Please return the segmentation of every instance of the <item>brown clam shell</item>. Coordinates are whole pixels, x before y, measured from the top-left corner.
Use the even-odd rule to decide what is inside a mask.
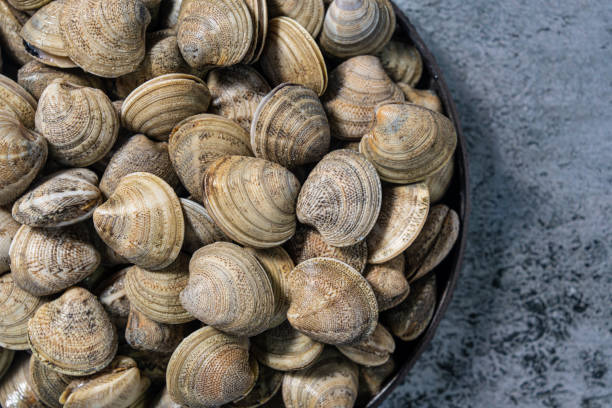
[[[13,238],[19,229],[21,225],[13,219],[10,212],[0,207],[0,274],[9,271],[10,265],[9,249]]]
[[[29,362],[30,356],[24,353],[18,354],[10,369],[0,383],[0,406],[10,408],[47,408],[46,405],[39,401],[28,380],[29,366]]]
[[[263,50],[267,36],[268,24],[268,7],[267,0],[244,0],[250,12],[253,23],[254,36],[249,50],[243,59],[242,62],[246,64],[253,64],[258,61]]]
[[[431,204],[434,204],[440,201],[444,197],[450,186],[454,175],[455,163],[454,156],[451,160],[439,170],[427,177],[424,181],[428,186]]]
[[[183,246],[183,250],[189,253],[193,253],[204,246],[220,241],[231,241],[216,225],[203,206],[191,200],[180,198],[181,204],[185,218],[185,237]]]
[[[53,0],[8,0],[9,4],[13,7],[18,10],[25,11],[30,11],[38,9],[42,7],[48,3]]]
[[[379,366],[370,367],[362,366],[360,368],[359,385],[360,383],[360,398],[362,394],[367,401],[373,396],[379,393],[382,388],[383,383],[386,381],[395,370],[395,363],[392,356],[390,356],[387,362]]]
[[[420,81],[423,70],[423,64],[421,56],[415,46],[406,42],[391,40],[378,54],[386,71],[394,81],[402,83],[409,87],[413,87]]]
[[[21,65],[25,64],[32,60],[31,56],[24,50],[23,41],[19,34],[21,30],[22,25],[25,21],[20,21],[19,12],[11,7],[6,0],[0,0],[0,45],[3,51],[13,60],[18,64]]]
[[[13,114],[11,116],[19,120],[26,128],[33,129],[34,127],[34,120],[37,107],[37,102],[25,89],[11,79],[1,74],[0,75],[0,111],[6,110]]]
[[[34,393],[37,397],[39,401],[52,408],[61,408],[64,406],[58,401],[65,388],[69,385],[73,378],[72,377],[55,371],[48,366],[41,363],[35,355],[30,358],[29,365],[29,370],[28,381]]]
[[[268,0],[269,6],[269,13],[271,17],[284,16],[291,17],[308,31],[313,38],[317,37],[323,25],[325,10],[323,0]]]
[[[371,286],[376,296],[380,311],[388,310],[396,306],[405,300],[408,296],[410,292],[410,287],[405,275],[405,258],[402,253],[396,257],[382,264],[371,264],[367,266],[364,276]]]
[[[426,89],[424,90],[412,88],[410,85],[400,82],[396,85],[398,85],[405,95],[406,101],[414,104],[422,106],[438,113],[443,113],[443,108],[441,100],[433,90]]]
[[[133,307],[130,311],[125,332],[125,338],[128,344],[135,349],[149,351],[164,353],[171,353],[183,339],[183,326],[179,325],[172,325],[156,322],[134,308]]]
[[[379,323],[374,331],[369,337],[358,343],[353,345],[341,345],[337,346],[340,352],[353,361],[364,366],[378,366],[384,364],[395,350],[395,343],[392,336],[385,327]]]
[[[275,370],[266,366],[259,365],[259,376],[252,390],[243,398],[235,401],[228,405],[231,407],[240,408],[254,408],[263,406],[275,396],[281,389],[284,373]]]

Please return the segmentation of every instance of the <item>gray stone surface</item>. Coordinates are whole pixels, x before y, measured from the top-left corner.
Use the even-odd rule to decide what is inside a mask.
[[[421,1],[397,1],[412,20],[441,65],[456,101],[468,143],[472,174],[473,208],[466,262],[453,300],[435,339],[399,390],[390,397],[384,408],[426,407],[612,407],[612,0],[467,0]]]

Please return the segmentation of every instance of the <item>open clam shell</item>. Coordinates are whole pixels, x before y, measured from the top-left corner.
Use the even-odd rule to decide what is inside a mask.
[[[216,225],[203,206],[191,200],[180,198],[181,204],[185,218],[185,237],[183,246],[183,250],[189,253],[193,253],[204,246],[220,241],[231,241]]]
[[[27,129],[34,129],[34,120],[37,107],[37,101],[20,85],[4,75],[0,74],[0,111],[6,110],[13,114],[10,116],[17,118]]]
[[[337,346],[340,352],[353,361],[364,366],[378,366],[383,364],[389,359],[391,354],[395,351],[395,343],[392,336],[385,327],[379,323],[374,331],[369,337],[358,343],[353,345],[341,345]]]
[[[179,325],[171,325],[154,321],[133,307],[130,311],[125,331],[125,338],[128,344],[134,349],[148,351],[163,353],[171,353],[183,339],[183,326]]]
[[[380,311],[388,310],[396,306],[405,300],[408,296],[410,292],[410,287],[405,275],[405,258],[402,253],[396,257],[382,264],[371,264],[367,266],[365,271],[364,276],[371,286],[376,296]]]
[[[23,353],[17,355],[10,369],[0,383],[0,406],[10,408],[48,408],[37,397],[30,385],[28,377],[29,369],[29,360],[31,357],[27,354]]]
[[[423,70],[423,64],[421,56],[417,49],[411,44],[405,42],[392,40],[377,54],[379,57],[386,71],[395,82],[400,82],[413,87],[420,81]]]
[[[34,393],[37,397],[39,401],[52,408],[62,408],[64,405],[59,402],[60,396],[73,379],[73,377],[55,371],[46,365],[42,364],[36,356],[31,356],[29,363],[29,372],[28,381]]]
[[[0,207],[0,274],[10,270],[10,263],[9,250],[13,238],[19,229],[21,225],[13,219],[10,212]]]
[[[307,30],[313,38],[317,37],[323,25],[325,13],[325,6],[322,0],[268,0],[270,17],[285,16],[292,18]]]
[[[0,45],[5,55],[6,55],[20,65],[26,64],[33,59],[28,52],[24,49],[22,37],[19,34],[23,25],[26,22],[21,20],[19,11],[12,8],[5,0],[0,0]],[[27,14],[23,13],[26,18],[27,21]]]

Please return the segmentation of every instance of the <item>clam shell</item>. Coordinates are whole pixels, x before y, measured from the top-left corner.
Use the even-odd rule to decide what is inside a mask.
[[[324,343],[336,345],[346,345],[357,344],[370,336],[375,329],[378,319],[378,308],[375,295],[371,287],[362,275],[347,264],[332,258],[314,258],[298,264],[289,276],[290,294],[290,306],[287,317],[292,326],[313,339]]]
[[[259,62],[262,72],[274,87],[284,83],[293,83],[302,85],[311,89],[320,96],[326,91],[328,81],[326,64],[317,44],[311,36],[299,23],[288,17],[276,17],[269,21],[267,40]]]
[[[204,114],[191,117],[179,123],[170,134],[169,143],[169,150],[170,158],[179,177],[186,188],[197,200],[202,200],[203,192],[203,176],[206,169],[219,158],[230,155],[252,156],[248,133],[233,121],[220,116],[208,114]]]
[[[41,306],[30,320],[28,324],[28,342],[33,353],[42,363],[63,374],[81,376],[92,374],[106,367],[113,359],[117,350],[117,333],[107,314],[95,296],[86,290],[74,286],[57,299]]]
[[[6,110],[19,120],[24,126],[30,129],[34,129],[34,120],[37,107],[37,102],[25,89],[11,79],[5,76],[0,74],[0,111]]]
[[[93,218],[96,230],[103,241],[121,256],[140,267],[154,270],[168,267],[178,256],[184,240],[184,219],[180,203],[176,194],[168,184],[160,178],[149,173],[137,172],[124,176],[110,198],[95,210]]]
[[[450,186],[454,175],[455,163],[454,156],[450,161],[439,170],[427,177],[424,181],[428,186],[430,197],[430,202],[434,204],[440,201],[444,197]]]
[[[9,271],[10,265],[9,249],[12,241],[15,235],[20,228],[20,224],[13,219],[10,212],[0,207],[0,274]]]
[[[44,6],[52,0],[8,0],[8,3],[13,7],[18,10],[25,11],[30,11],[38,9]]]
[[[25,64],[32,60],[32,57],[28,54],[24,48],[22,39],[19,34],[21,30],[23,22],[18,18],[17,11],[11,8],[11,6],[4,0],[0,0],[0,45],[6,56],[8,56],[18,64],[21,65]]]
[[[425,182],[416,184],[399,186],[387,185],[383,190],[383,196],[380,214],[367,239],[369,253],[368,262],[374,264],[379,264],[389,261],[399,255],[415,241],[426,221],[429,209],[429,193]]]
[[[15,353],[13,350],[6,349],[4,348],[0,348],[0,380],[1,380],[3,376],[4,376],[11,366],[11,364],[13,361]]]
[[[254,386],[257,375],[257,364],[249,360],[249,342],[247,338],[235,337],[222,333],[211,327],[205,327],[198,330],[183,340],[174,352],[170,360],[166,377],[168,391],[174,401],[180,404],[195,408],[203,408],[223,405],[246,395]]]
[[[339,58],[346,58],[361,55],[373,55],[382,50],[390,40],[395,30],[396,24],[396,17],[391,3],[387,0],[334,0],[330,5],[326,13],[323,26],[319,40],[321,47],[326,53]]]
[[[413,244],[409,247],[405,253],[407,260],[407,267],[406,272],[411,282],[418,280],[429,273],[445,259],[450,252],[456,241],[459,235],[460,223],[459,217],[457,213],[445,205],[441,204],[433,207],[421,232]]]
[[[35,312],[46,300],[32,295],[18,287],[14,282],[12,273],[7,273],[0,276],[0,309],[2,312],[0,315],[0,346],[13,350],[28,350],[27,333],[27,326],[28,322]]]
[[[259,366],[259,376],[253,388],[246,397],[233,402],[229,404],[230,407],[241,408],[256,408],[262,406],[272,399],[281,389],[284,373],[277,371],[265,366]]]
[[[156,322],[134,308],[133,307],[130,311],[125,332],[125,337],[128,344],[135,349],[149,351],[164,353],[171,353],[183,339],[183,326],[172,325]]]
[[[295,232],[296,227],[295,204],[301,184],[294,175],[282,166],[262,159],[239,156],[227,156],[216,161],[208,167],[204,175],[204,190],[203,201],[208,212],[218,226],[232,239],[241,244],[257,248],[268,248],[280,245],[290,239]]]
[[[422,75],[423,69],[423,64],[421,56],[415,46],[406,42],[393,40],[388,42],[384,48],[377,54],[381,60],[385,70],[395,82],[401,82],[413,88],[419,81]]]
[[[297,217],[300,222],[315,227],[329,245],[340,247],[352,246],[363,240],[370,232],[376,222],[381,208],[381,202],[382,190],[380,181],[373,166],[361,155],[349,150],[335,150],[325,156],[310,173],[300,192],[297,203]]]
[[[192,0],[183,4],[178,23],[178,44],[182,54],[189,65],[195,68],[203,68],[211,66],[228,66],[236,64],[243,60],[251,47],[254,37],[254,27],[250,11],[245,2],[241,0]]]
[[[86,71],[102,77],[113,78],[135,71],[145,56],[145,31],[151,20],[151,16],[143,2],[131,0],[70,0],[65,3],[60,15],[60,23],[68,55],[72,61]]]
[[[414,340],[422,334],[428,326],[433,316],[436,305],[436,278],[433,274],[425,278],[415,282],[411,287],[411,294],[403,303],[381,315],[381,320],[392,332],[396,336],[405,341],[410,341]]]
[[[186,287],[181,293],[180,297],[183,307],[195,317],[204,323],[230,334],[251,337],[268,329],[275,312],[275,303],[274,292],[270,279],[261,265],[251,253],[237,245],[225,242],[218,242],[202,248],[195,252],[189,264],[189,281]]]
[[[368,400],[373,396],[379,393],[382,388],[383,383],[386,381],[395,370],[395,363],[391,355],[387,361],[387,362],[379,366],[369,367],[361,366],[360,369],[359,381],[360,389],[360,394],[365,394],[365,398]]]
[[[406,101],[414,104],[422,106],[438,113],[443,113],[443,108],[442,103],[440,99],[434,91],[429,89],[423,90],[413,88],[409,85],[404,83],[399,82],[398,85],[405,95]]]
[[[46,408],[46,405],[39,401],[32,389],[28,380],[29,360],[31,357],[24,353],[18,354],[10,369],[0,383],[0,406],[8,408]]]
[[[133,266],[127,270],[125,281],[125,290],[132,307],[138,310],[154,321],[169,324],[179,324],[195,320],[183,307],[179,298],[181,291],[186,287],[189,277],[189,257],[181,253],[173,263],[166,268],[152,272],[137,266]]]
[[[181,198],[180,200],[185,218],[185,236],[183,248],[186,252],[192,253],[196,251],[200,248],[218,241],[231,241],[216,225],[203,206],[191,200]]]
[[[291,326],[286,320],[285,322],[280,325],[252,338],[252,353],[262,365],[267,366],[280,371],[287,371],[300,370],[312,364],[319,356],[323,350],[324,345],[313,340],[298,331]]]
[[[19,230],[13,240],[9,253],[11,260],[11,268],[14,281],[19,287],[36,296],[45,296],[58,293],[74,285],[93,273],[100,264],[101,259],[89,236],[89,231],[83,224],[73,226],[60,229],[48,229],[34,228],[24,225]]]
[[[112,156],[105,170],[100,182],[100,189],[106,197],[112,195],[120,181],[126,175],[137,172],[145,172],[150,173],[161,178],[173,188],[177,188],[180,182],[170,160],[168,149],[168,144],[165,142],[155,142],[140,134],[133,136],[124,143]]]
[[[197,77],[186,74],[166,74],[147,81],[130,93],[125,100],[121,109],[121,119],[124,126],[133,132],[145,134],[153,139],[162,140],[167,140],[171,131],[178,123],[187,118],[206,111],[211,99],[210,93],[205,83]]]
[[[111,149],[117,139],[120,123],[110,100],[101,90],[75,85],[63,79],[56,79],[43,92],[40,98],[36,115],[36,129],[48,140],[50,155],[61,164],[77,167],[83,167],[88,166],[103,158]]]
[[[405,275],[405,259],[403,254],[401,254],[385,263],[373,265],[371,264],[367,266],[364,276],[371,286],[376,296],[378,305],[380,311],[388,310],[396,306],[405,300],[410,292],[410,287]]]
[[[250,133],[252,119],[259,104],[264,97],[268,94],[271,89],[266,80],[252,67],[245,65],[234,65],[236,66],[215,69],[208,74],[207,80],[207,84],[212,96],[212,101],[208,112],[228,118],[236,122],[244,129]]]
[[[64,404],[60,404],[59,399],[65,388],[69,385],[73,378],[55,371],[49,367],[41,363],[36,356],[31,356],[29,363],[29,370],[28,381],[36,398],[50,408],[62,408]]]
[[[269,6],[269,13],[271,17],[284,16],[292,18],[308,31],[313,38],[316,38],[322,28],[325,14],[325,6],[322,0],[268,0]]]
[[[130,307],[130,303],[125,290],[125,276],[128,268],[125,268],[114,273],[106,280],[99,285],[96,291],[100,302],[111,319],[118,328],[124,328],[127,323],[127,319],[129,315]]]
[[[361,365],[368,366],[378,366],[384,364],[395,350],[395,343],[392,336],[383,325],[378,324],[371,336],[354,345],[337,346],[340,352],[353,361]]]
[[[262,100],[255,112],[250,133],[252,146],[255,156],[278,163],[286,167],[291,168],[320,160],[329,151],[330,139],[330,129],[325,111],[316,93],[310,89],[300,85],[282,84],[277,87]]]
[[[263,50],[263,49],[267,35],[268,25],[268,6],[266,0],[244,0],[249,10],[253,23],[254,36],[249,50],[243,59],[242,62],[246,64],[252,64],[258,61]]]
[[[334,350],[329,349],[325,351],[319,360],[310,367],[300,371],[286,373],[283,380],[282,390],[283,400],[286,408],[317,407],[353,407],[358,393],[358,379],[359,371],[358,366]]]
[[[404,102],[404,96],[400,88],[386,74],[380,61],[377,57],[365,55],[352,58],[341,64],[331,72],[329,86],[327,91],[322,100],[328,116],[334,137],[344,140],[359,140],[370,128],[372,119],[374,118],[375,108],[379,103],[388,102]]]
[[[379,105],[375,111],[375,117],[372,128],[362,139],[360,143],[360,151],[376,168],[382,180],[399,184],[414,183],[425,179],[432,174],[440,170],[452,158],[457,142],[457,136],[452,122],[445,116],[414,104],[394,102]]]

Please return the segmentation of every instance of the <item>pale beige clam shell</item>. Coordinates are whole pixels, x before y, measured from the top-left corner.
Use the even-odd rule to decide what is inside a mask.
[[[125,338],[128,344],[134,349],[162,353],[171,353],[183,339],[183,326],[179,325],[171,325],[154,321],[136,309],[131,307],[125,331]]]
[[[441,100],[433,90],[427,89],[423,90],[414,88],[407,84],[399,82],[397,84],[403,92],[407,101],[424,107],[431,110],[443,114],[443,108]]]
[[[31,357],[27,354],[23,353],[17,355],[10,369],[0,383],[0,406],[10,408],[49,408],[44,404],[38,400],[28,380],[29,364],[29,360]]]
[[[455,159],[453,155],[450,161],[439,170],[427,177],[424,181],[428,186],[431,204],[434,204],[440,201],[444,196],[448,190],[454,177],[455,165]]]
[[[323,0],[268,0],[269,6],[269,13],[271,17],[284,16],[292,18],[305,28],[313,38],[317,37],[323,25],[325,14],[325,8]]]
[[[26,11],[30,11],[38,9],[42,7],[48,3],[53,0],[8,0],[8,3],[13,7],[18,10]]]
[[[37,108],[37,102],[25,89],[11,79],[1,74],[0,75],[0,111],[7,110],[15,117],[26,127],[30,129],[34,129],[34,121]]]
[[[22,65],[32,60],[32,57],[28,54],[24,48],[22,39],[19,34],[23,24],[26,21],[20,21],[19,11],[14,9],[8,4],[6,0],[0,0],[0,45],[4,53],[20,65]]]
[[[11,366],[12,363],[15,355],[15,351],[0,347],[0,380],[1,380],[3,376],[4,376]]]
[[[13,238],[19,229],[21,225],[12,218],[10,211],[0,208],[0,274],[9,271],[10,265],[9,249]]]
[[[340,352],[353,361],[364,366],[378,366],[384,364],[395,351],[395,342],[392,335],[388,332],[386,328],[379,323],[374,331],[369,337],[354,345],[341,345],[337,346]]]
[[[388,42],[386,46],[377,54],[381,60],[384,67],[387,72],[395,82],[403,83],[413,88],[420,80],[423,70],[423,62],[420,54],[414,45],[401,41],[392,40]]]
[[[265,45],[265,41],[267,37],[268,23],[268,8],[269,8],[267,0],[244,0],[250,12],[253,23],[253,31],[254,29],[253,39],[249,50],[243,59],[242,62],[246,64],[253,64],[258,61]]]
[[[73,377],[60,373],[41,363],[36,356],[31,356],[29,363],[29,370],[28,381],[34,393],[37,397],[39,401],[52,408],[61,408],[64,406],[58,401],[65,388],[72,382]]]
[[[255,408],[263,406],[275,396],[281,389],[284,373],[275,370],[266,366],[259,365],[259,375],[253,389],[243,398],[237,400],[229,404],[230,407],[239,408]]]
[[[371,286],[376,296],[380,311],[388,310],[396,306],[405,300],[408,296],[410,292],[410,286],[405,275],[405,258],[402,252],[401,254],[390,260],[381,264],[369,264],[366,268],[364,276]]]
[[[230,241],[230,239],[224,234],[222,230],[218,228],[204,207],[196,202],[188,199],[180,198],[181,204],[185,218],[185,237],[183,246],[183,250],[189,253],[193,253],[200,248],[218,241]]]

